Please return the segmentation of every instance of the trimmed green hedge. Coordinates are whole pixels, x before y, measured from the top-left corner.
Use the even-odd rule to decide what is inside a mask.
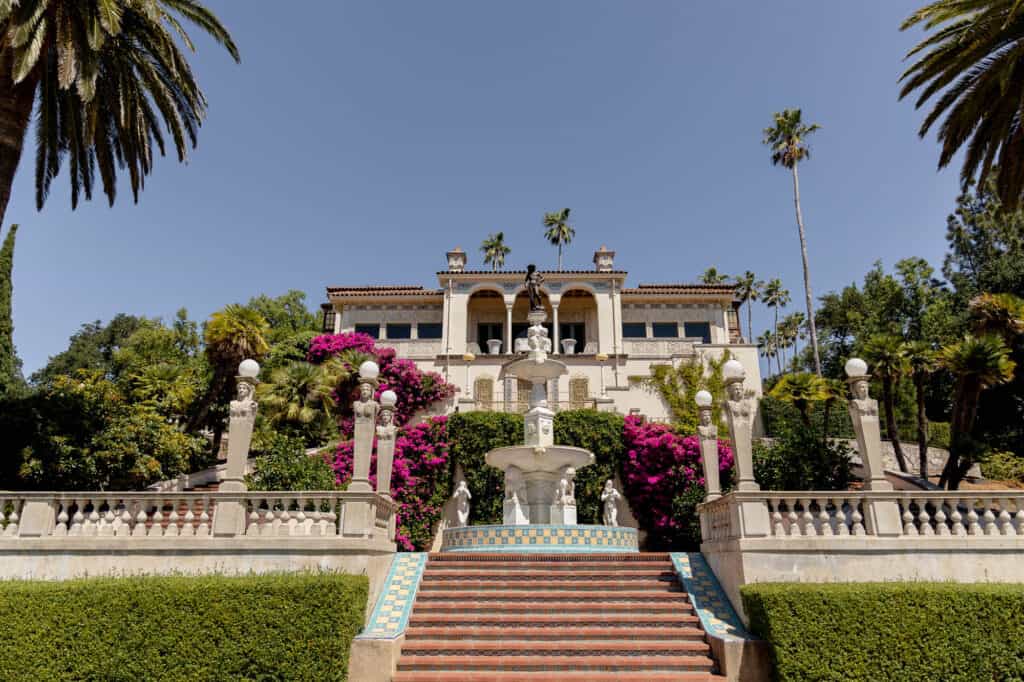
[[[777,680],[864,681],[939,681],[1024,680],[1024,585],[915,583],[788,584],[750,584],[741,589],[744,607],[750,618],[752,633],[770,642]]]
[[[346,680],[350,643],[362,626],[369,585],[366,577],[330,573],[235,577],[156,577],[78,580],[65,582],[0,582],[0,621],[3,625],[3,644],[0,648],[0,679],[7,681],[70,680]]]

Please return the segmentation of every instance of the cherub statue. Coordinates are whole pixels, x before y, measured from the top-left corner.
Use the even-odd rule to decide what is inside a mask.
[[[609,479],[606,482],[603,490],[601,494],[601,500],[603,503],[603,523],[607,526],[618,526],[617,518],[618,512],[618,502],[621,498],[621,493],[615,489],[613,481]]]

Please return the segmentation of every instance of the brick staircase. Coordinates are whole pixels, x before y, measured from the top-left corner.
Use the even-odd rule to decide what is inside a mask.
[[[667,554],[578,555],[431,553],[408,625],[404,645],[393,682],[516,682],[697,681],[725,680],[717,674],[701,624],[675,574]]]

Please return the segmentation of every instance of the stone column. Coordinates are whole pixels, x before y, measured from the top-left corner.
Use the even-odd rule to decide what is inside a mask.
[[[761,490],[754,477],[752,455],[752,430],[755,417],[755,406],[754,401],[744,396],[743,382],[745,377],[745,369],[737,360],[729,360],[723,366],[727,396],[724,406],[733,447],[738,481],[737,490],[742,491],[754,491]]]
[[[699,391],[695,397],[698,405],[699,415],[698,433],[700,441],[702,460],[705,474],[706,496],[705,501],[709,502],[721,497],[719,476],[718,437],[717,427],[713,422],[711,402],[713,397],[706,391]]]
[[[552,341],[552,354],[557,355],[560,353],[560,338],[559,319],[558,314],[559,306],[557,302],[551,302],[553,314]]]
[[[512,321],[513,303],[505,302],[506,312],[505,336],[506,342],[506,354],[510,355],[514,353],[514,341],[512,333]]]
[[[380,395],[380,425],[376,426],[377,442],[377,480],[376,491],[390,498],[390,490],[396,433],[397,429],[393,422],[394,410],[397,400],[397,396],[393,391],[387,390]]]
[[[258,404],[255,400],[255,387],[258,382],[256,378],[259,372],[259,364],[248,358],[239,365],[239,374],[236,378],[237,390],[237,399],[230,402],[230,413],[228,433],[228,450],[224,479],[219,486],[219,492],[243,492],[247,490],[244,480],[246,466]],[[247,512],[241,500],[233,500],[221,499],[216,505],[213,522],[213,534],[219,536],[232,536],[244,534]]]
[[[359,367],[360,397],[354,404],[355,425],[354,431],[353,474],[348,490],[354,492],[373,492],[368,479],[379,404],[373,398],[373,394],[378,384],[379,369],[375,362],[367,361]]]

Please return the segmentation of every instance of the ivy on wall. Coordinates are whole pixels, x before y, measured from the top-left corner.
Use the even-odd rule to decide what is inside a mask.
[[[701,359],[682,360],[678,365],[658,364],[651,365],[651,376],[644,380],[645,385],[659,395],[668,407],[674,424],[677,431],[684,434],[695,434],[699,419],[694,396],[699,390],[708,390],[713,397],[712,415],[721,432],[727,432],[721,413],[721,405],[725,397],[725,387],[722,369],[725,362],[732,357],[727,349],[719,359],[706,358],[706,369]]]

